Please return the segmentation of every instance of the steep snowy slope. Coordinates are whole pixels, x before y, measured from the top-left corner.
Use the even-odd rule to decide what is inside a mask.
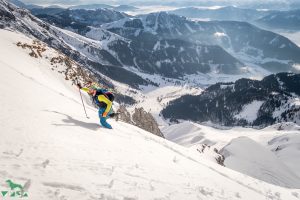
[[[251,200],[280,199],[295,200],[299,198],[300,191],[283,188],[265,183],[199,158],[197,154],[190,153],[187,149],[152,135],[136,127],[120,122],[111,121],[114,130],[107,130],[99,127],[96,112],[92,107],[87,108],[90,119],[84,117],[78,92],[55,71],[51,71],[51,64],[46,60],[37,59],[29,56],[27,51],[16,46],[17,42],[32,42],[27,37],[8,31],[0,30],[0,61],[1,65],[0,82],[1,128],[0,153],[0,183],[1,190],[10,190],[4,181],[8,179],[20,184],[24,185],[31,200],[43,199],[128,199],[206,199],[210,200],[227,199],[247,199]]]

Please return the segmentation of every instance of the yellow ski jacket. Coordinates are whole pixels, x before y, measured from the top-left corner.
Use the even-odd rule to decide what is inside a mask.
[[[103,102],[107,105],[104,114],[103,112],[103,117],[106,117],[108,113],[111,109],[112,105],[112,102],[104,95],[98,95],[97,99],[98,99],[99,102]],[[87,88],[84,87],[80,89],[86,92],[90,91],[89,90],[89,88]]]

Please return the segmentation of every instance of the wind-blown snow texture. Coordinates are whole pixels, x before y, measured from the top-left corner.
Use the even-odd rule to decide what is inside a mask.
[[[9,179],[26,186],[30,199],[81,199],[190,199],[209,199],[213,200],[224,199],[282,199],[297,200],[300,190],[293,190],[271,185],[233,171],[198,157],[198,153],[193,153],[184,148],[148,133],[136,127],[112,120],[113,131],[98,127],[96,110],[88,106],[88,112],[90,119],[84,117],[78,92],[57,73],[51,70],[51,66],[47,59],[37,59],[29,56],[27,51],[15,45],[18,41],[31,43],[31,39],[19,34],[4,30],[0,30],[1,37],[0,60],[1,64],[0,83],[0,90],[1,116],[0,125],[1,129],[0,152],[1,165],[0,174],[1,189],[9,189],[5,185],[5,180]]]

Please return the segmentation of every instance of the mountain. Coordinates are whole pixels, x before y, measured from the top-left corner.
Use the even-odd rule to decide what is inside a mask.
[[[278,34],[260,29],[248,23],[243,22],[229,21],[194,22],[183,17],[163,12],[158,13],[152,13],[147,15],[143,15],[136,18],[125,18],[121,20],[107,24],[102,25],[103,28],[129,39],[140,38],[144,41],[151,37],[178,39],[202,45],[216,45],[220,46],[233,56],[242,62],[254,67],[258,65],[271,72],[277,72],[290,71],[299,72],[293,66],[300,62],[299,54],[300,48],[296,45],[286,38]],[[240,67],[231,62],[230,65],[237,69]],[[218,56],[222,62],[222,56]]]
[[[271,29],[282,29],[288,31],[300,31],[300,10],[291,10],[289,11],[278,11],[265,16],[261,18],[256,20],[256,24],[257,23],[262,26]]]
[[[245,63],[252,65],[250,68],[256,68],[257,64],[270,72],[299,71],[292,66],[300,62],[298,56],[300,48],[287,39],[277,34],[259,29],[252,25],[242,22],[194,22],[178,16],[162,12],[145,15],[135,18],[128,18],[123,16],[123,19],[110,18],[113,22],[104,24],[100,27],[128,39],[128,43],[121,42],[116,42],[109,49],[114,52],[116,62],[113,63],[114,65],[131,66],[147,73],[154,73],[173,78],[179,78],[189,74],[206,73],[241,74],[246,72],[250,69]],[[89,13],[91,17],[95,11],[86,10],[64,11],[65,16],[57,11],[48,9],[44,11],[52,16],[41,14],[35,11],[36,16],[46,21],[62,28],[71,30],[86,37],[90,37],[89,31],[94,30],[93,26],[99,26],[102,22],[98,20],[96,25],[93,20],[75,20],[82,15],[77,13]],[[76,19],[73,17],[69,18],[69,16],[77,16]],[[103,14],[99,13],[99,17]]]
[[[290,9],[300,9],[300,3],[298,1],[294,1],[296,2],[291,3]]]
[[[234,74],[238,74],[242,72],[243,63],[242,63],[233,57],[218,46],[206,45],[200,45],[178,39],[160,39],[157,37],[146,34],[141,34],[131,42],[129,48],[133,50],[133,54],[129,57],[125,55],[118,57],[123,64],[134,66],[146,72],[158,74],[168,77],[175,78],[179,78],[185,75],[192,74],[213,72],[215,73]],[[125,53],[123,49],[121,55]],[[212,67],[213,64],[215,68]]]
[[[300,84],[300,74],[280,73],[279,74],[267,76],[261,81],[246,79],[241,79],[233,83],[218,83],[207,88],[202,94],[195,96],[184,96],[171,102],[162,112],[163,116],[172,120],[172,121],[180,119],[189,120],[200,122],[211,121],[211,122],[227,126],[233,126],[237,125],[246,126],[254,126],[265,127],[272,124],[280,122],[292,122],[300,124],[299,118],[300,114],[300,100],[299,102],[300,92],[299,87],[296,86]]]
[[[109,50],[114,56],[116,62],[110,62],[114,65],[127,66],[131,66],[147,73],[154,73],[173,78],[179,78],[186,74],[204,73],[211,72],[230,74],[238,74],[242,72],[243,63],[239,61],[218,46],[214,45],[204,45],[196,44],[180,39],[164,39],[140,30],[135,20],[131,23],[129,22],[125,25],[132,31],[139,34],[135,37],[126,37],[127,41],[123,40],[120,40],[112,42],[108,46]],[[103,28],[95,28],[102,22],[98,20],[96,25],[91,21],[76,20],[82,15],[77,13],[91,13],[87,16],[92,16],[95,11],[96,12],[105,19],[107,15],[102,15],[99,10],[93,11],[87,10],[68,10],[61,12],[57,9],[45,9],[43,10],[32,10],[33,14],[42,19],[62,28],[71,30],[84,36],[93,39],[102,41],[101,36],[104,35],[115,35],[114,38],[117,36],[109,31],[103,30]],[[103,12],[113,12],[118,13],[114,11],[103,10]],[[114,18],[109,18],[113,21],[118,20]],[[40,13],[41,12],[45,12],[46,16]],[[130,18],[125,18],[120,21],[129,19]],[[70,18],[67,16],[73,16]]]
[[[97,41],[84,37],[72,32],[58,28],[42,21],[32,15],[29,11],[21,9],[9,4],[6,1],[0,0],[0,13],[1,17],[0,24],[0,28],[9,28],[23,33],[31,37],[33,37],[46,43],[50,46],[60,51],[67,56],[73,59],[82,65],[94,72],[98,78],[106,83],[101,76],[96,73],[100,73],[111,79],[130,85],[135,88],[137,88],[141,85],[147,85],[151,83],[132,72],[131,72],[123,68],[119,62],[108,48],[108,46],[120,43],[126,43],[126,40],[118,36],[115,39],[112,32],[112,36],[108,39],[104,38],[103,41]]]
[[[254,9],[250,9],[240,8],[232,6],[225,6],[227,7],[223,7],[216,9],[212,9],[193,7],[189,7],[181,8],[168,12],[170,13],[187,17],[188,18],[207,20],[236,21],[252,22],[255,20],[265,16],[272,12],[273,11],[263,11]]]
[[[32,4],[26,4],[21,1],[17,0],[8,0],[8,2],[12,3],[17,6],[21,8],[29,9],[38,8],[42,8],[44,7]]]
[[[25,8],[30,10],[31,9],[42,9],[43,7],[44,6],[40,6],[33,4],[26,4],[26,7]],[[56,8],[57,8],[57,7],[56,6]]]
[[[289,10],[297,8],[299,8],[299,2],[298,4],[297,0],[292,0],[282,1],[278,0],[280,1],[263,1],[265,2],[259,1],[246,1],[246,4],[240,6],[247,8],[259,9],[266,10]]]
[[[299,190],[280,187],[263,182],[219,165],[203,158],[197,153],[149,133],[137,127],[110,119],[113,129],[109,130],[99,127],[97,111],[87,103],[85,94],[83,95],[89,118],[85,117],[77,88],[73,85],[71,80],[66,80],[64,74],[58,72],[67,70],[67,66],[61,63],[51,64],[50,57],[61,54],[43,43],[21,33],[0,29],[0,61],[1,65],[0,82],[0,92],[1,114],[0,127],[1,171],[0,176],[1,190],[14,194],[5,182],[8,178],[13,182],[24,186],[24,190],[30,199],[79,199],[83,200],[94,199],[143,199],[147,200],[158,199],[203,199],[214,200],[229,199],[236,200],[240,199],[249,200],[253,199],[262,200],[269,198],[275,199],[279,196],[283,199],[296,200]],[[41,58],[30,57],[31,50],[24,43],[32,46],[42,46]],[[34,52],[38,51],[33,47]]]
[[[135,11],[139,9],[140,8],[134,7],[136,6],[124,5],[120,5],[113,8],[113,9],[117,11],[122,12]]]
[[[146,71],[161,73],[165,76],[172,77],[177,77],[186,74],[193,74],[198,72],[205,73],[210,72],[230,74],[237,74],[242,73],[244,64],[233,57],[217,45],[205,44],[196,43],[190,40],[187,40],[182,37],[175,37],[167,34],[172,33],[183,35],[177,31],[186,31],[191,29],[185,28],[188,26],[182,26],[181,21],[177,21],[177,16],[174,15],[175,19],[169,23],[167,18],[163,18],[169,16],[162,13],[163,16],[159,18],[159,23],[172,26],[174,23],[182,28],[174,30],[171,30],[166,33],[162,30],[156,31],[151,23],[155,20],[151,14],[142,19],[138,18],[127,18],[114,22],[102,25],[102,28],[115,33],[133,41],[131,47],[143,49],[140,53],[146,52],[145,55],[136,55],[136,58],[141,60],[136,62],[138,67]],[[149,55],[153,57],[151,63],[143,62]]]
[[[17,0],[9,0],[8,2],[12,3],[17,6],[21,8],[26,8],[26,4],[21,1]]]
[[[286,1],[278,0],[268,0],[264,1],[256,0],[247,1],[225,0],[214,0],[196,1],[188,0],[184,1],[180,0],[166,0],[162,2],[163,1],[155,0],[146,0],[142,2],[132,1],[126,1],[126,3],[130,3],[134,5],[143,6],[153,6],[157,5],[173,7],[186,7],[190,6],[199,7],[207,7],[214,8],[222,6],[224,7],[226,6],[230,6],[234,5],[234,7],[258,9],[262,9],[267,10],[265,9],[280,10],[287,10],[292,9],[299,8],[300,5],[298,0],[284,0]]]
[[[75,10],[71,9],[53,8],[45,8],[41,9],[32,9],[31,11],[34,15],[43,20],[53,24],[60,27],[65,27],[70,26],[70,27],[78,25],[83,26],[92,26],[99,27],[101,24],[116,21],[124,18],[128,16],[126,14],[111,10],[112,9],[106,9],[102,8],[94,10],[76,9]]]
[[[123,5],[113,6],[105,4],[90,4],[86,5],[82,5],[72,6],[68,8],[72,10],[79,9],[91,10],[104,9],[109,9],[121,12],[132,11],[134,11],[138,9],[138,8],[133,6],[127,5]]]
[[[45,15],[45,16],[49,15],[53,16],[60,15],[58,14],[68,10],[64,9],[65,8],[55,8],[51,7],[47,7],[45,8],[35,8],[29,9],[32,14],[35,15]]]
[[[93,10],[106,8],[111,9],[115,7],[105,4],[88,4],[86,5],[78,5],[69,7],[69,9],[73,10],[78,9],[82,9]]]

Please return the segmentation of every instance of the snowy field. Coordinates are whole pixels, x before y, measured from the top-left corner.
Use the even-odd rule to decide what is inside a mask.
[[[289,189],[272,185],[216,164],[201,157],[198,153],[153,135],[136,127],[120,122],[110,121],[114,129],[108,130],[99,127],[96,110],[91,107],[87,109],[90,119],[85,118],[80,99],[77,89],[64,79],[63,75],[52,70],[48,57],[57,53],[53,50],[47,49],[48,55],[38,59],[28,56],[28,50],[15,46],[18,41],[32,43],[31,39],[19,34],[4,30],[0,30],[0,70],[0,102],[1,106],[0,123],[1,130],[0,149],[0,184],[1,190],[8,190],[5,180],[10,179],[17,183],[24,185],[31,200],[50,199],[78,200],[107,199],[133,200],[142,199],[187,199],[191,200],[196,199],[216,200],[221,199],[241,199],[258,200],[275,199],[294,200],[299,199],[300,189]]]

